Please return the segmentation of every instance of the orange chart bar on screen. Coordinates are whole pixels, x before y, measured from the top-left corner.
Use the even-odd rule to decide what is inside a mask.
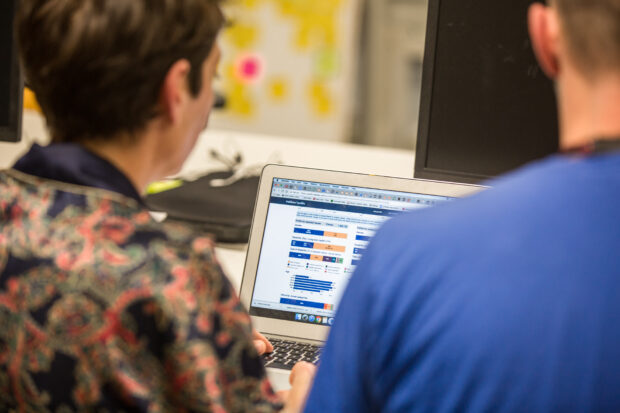
[[[324,236],[327,237],[337,238],[341,239],[345,239],[349,236],[348,235],[344,233],[328,232],[324,232]]]
[[[345,252],[346,248],[345,246],[332,245],[315,243],[313,247],[314,249],[321,250],[330,251],[341,252]]]

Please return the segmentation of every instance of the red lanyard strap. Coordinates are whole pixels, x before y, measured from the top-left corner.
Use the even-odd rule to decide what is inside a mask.
[[[620,151],[620,138],[603,138],[599,139],[594,139],[591,143],[575,148],[573,148],[563,151],[565,153],[572,153],[588,155],[597,155]]]

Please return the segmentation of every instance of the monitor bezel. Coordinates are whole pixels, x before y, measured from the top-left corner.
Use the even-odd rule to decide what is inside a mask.
[[[13,35],[10,63],[11,67],[10,80],[9,121],[7,125],[0,125],[0,141],[5,142],[19,142],[21,138],[24,82],[19,62],[18,50],[14,35]],[[15,11],[16,2],[12,2],[13,7],[12,10]]]
[[[416,156],[414,170],[414,178],[471,184],[476,184],[493,177],[483,175],[463,173],[451,173],[441,170],[428,167],[428,144],[430,132],[431,112],[434,81],[434,74],[436,54],[437,40],[439,29],[440,0],[431,0],[428,4],[428,10],[427,25],[420,102],[420,106],[416,152]]]

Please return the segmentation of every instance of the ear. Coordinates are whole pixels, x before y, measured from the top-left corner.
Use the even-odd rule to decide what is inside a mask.
[[[560,67],[558,57],[558,46],[559,24],[555,11],[539,3],[535,3],[530,6],[528,18],[529,31],[534,51],[540,65],[548,77],[554,79],[559,75]]]
[[[181,119],[184,109],[185,103],[187,102],[189,94],[187,79],[191,66],[188,60],[183,59],[176,62],[172,65],[167,73],[162,86],[160,94],[160,106],[162,110],[162,115],[172,123],[176,123]]]

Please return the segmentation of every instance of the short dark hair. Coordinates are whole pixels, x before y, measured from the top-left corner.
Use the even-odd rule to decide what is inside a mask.
[[[186,59],[190,62],[189,88],[195,96],[201,90],[201,68],[214,45],[219,31],[225,22],[219,0],[21,0],[16,15],[16,33],[27,83],[35,93],[46,118],[53,140],[67,142],[110,137],[121,132],[133,133],[142,129],[157,115],[157,103],[162,84],[169,69],[177,60]]]
[[[569,50],[576,63],[587,73],[606,72],[613,72],[620,73],[620,0],[553,0],[557,8],[568,43]]]

